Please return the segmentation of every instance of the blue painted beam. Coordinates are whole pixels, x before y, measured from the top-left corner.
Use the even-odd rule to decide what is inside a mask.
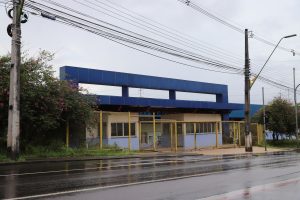
[[[165,78],[159,77],[116,72],[92,69],[76,67],[69,66],[65,66],[60,68],[60,76],[61,80],[69,80],[81,83],[101,85],[120,86],[125,86],[135,88],[155,89],[162,90],[170,90],[194,93],[215,94],[218,102],[228,103],[228,90],[227,85],[216,84],[201,82],[182,80],[169,78]]]
[[[243,109],[241,108],[243,107],[239,104],[223,103],[212,102],[196,101],[176,100],[162,99],[146,98],[128,97],[108,96],[100,95],[98,96],[97,97],[97,104],[101,106],[102,105],[114,105],[125,106],[146,107],[151,107],[172,108],[186,108],[195,109],[216,110],[227,110],[227,111]]]

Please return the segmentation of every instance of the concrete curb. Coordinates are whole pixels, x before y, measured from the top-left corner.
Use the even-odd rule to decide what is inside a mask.
[[[300,149],[286,149],[288,150],[284,150],[273,152],[262,152],[258,153],[248,152],[236,154],[211,155],[207,155],[198,153],[148,153],[143,155],[139,155],[117,156],[106,156],[100,157],[96,156],[84,157],[66,157],[58,158],[34,159],[30,159],[25,161],[15,162],[0,162],[0,166],[13,165],[29,164],[38,163],[45,163],[50,162],[48,163],[61,162],[70,162],[83,161],[104,160],[110,160],[125,159],[146,158],[170,158],[174,157],[195,156],[201,156],[222,157],[230,157],[234,156],[239,157],[245,157],[251,155],[251,156],[268,155],[280,154],[284,152],[299,152],[300,150]]]
[[[193,156],[204,156],[201,154],[197,153],[188,153],[166,154],[160,153],[162,154],[141,155],[137,155],[119,156],[105,156],[101,157],[97,156],[81,157],[72,157],[52,158],[48,158],[42,159],[36,158],[38,159],[29,159],[25,161],[15,162],[0,162],[0,166],[9,165],[28,164],[36,163],[59,162],[64,162],[83,161],[103,160],[109,160],[116,159],[114,160],[121,159],[126,159],[145,158],[155,158],[153,157],[160,158],[169,158],[174,157]]]

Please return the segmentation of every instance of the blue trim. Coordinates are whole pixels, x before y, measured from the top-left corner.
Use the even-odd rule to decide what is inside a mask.
[[[219,110],[226,110],[228,111],[238,109],[242,109],[241,105],[235,104],[221,103],[211,102],[197,101],[175,100],[162,99],[144,98],[130,97],[124,98],[126,97],[112,96],[106,96],[100,95],[102,96],[97,96],[97,104],[100,105],[113,105],[128,106],[147,107],[151,107],[176,108],[187,108],[198,109]]]

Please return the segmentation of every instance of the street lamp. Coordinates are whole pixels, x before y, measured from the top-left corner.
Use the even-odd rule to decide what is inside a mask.
[[[298,148],[298,115],[297,100],[296,93],[298,88],[300,85],[299,83],[296,87],[295,78],[295,68],[293,68],[293,72],[294,86],[294,95],[295,111],[295,117],[296,125],[295,129],[296,133],[297,146]]]
[[[248,31],[249,30],[245,29],[245,151],[248,152],[252,152],[252,138],[250,128],[251,124],[250,117],[250,90],[259,76],[266,65],[277,48],[282,40],[288,38],[294,37],[298,35],[295,34],[289,35],[282,37],[276,45],[275,47],[262,67],[257,75],[256,75],[251,83],[249,78],[250,74],[250,63],[248,47]]]
[[[252,87],[256,80],[259,76],[266,65],[277,48],[282,40],[288,38],[294,37],[298,35],[296,34],[291,34],[293,35],[288,35],[281,38],[271,53],[268,58],[259,72],[255,77],[253,80],[253,81],[250,86],[250,90],[251,88]]]

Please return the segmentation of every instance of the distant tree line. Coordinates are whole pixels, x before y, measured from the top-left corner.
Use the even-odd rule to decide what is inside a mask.
[[[34,145],[50,145],[53,141],[64,144],[65,139],[66,120],[68,120],[74,123],[81,124],[85,124],[93,119],[93,107],[94,101],[93,97],[82,94],[83,89],[75,87],[71,84],[65,81],[60,80],[54,76],[54,72],[52,67],[49,63],[53,58],[53,54],[46,51],[41,51],[37,57],[31,57],[23,55],[20,75],[21,89],[21,126],[20,143],[22,148],[29,144]],[[5,150],[6,144],[7,127],[8,117],[9,85],[10,59],[9,55],[0,56],[0,147]]]

